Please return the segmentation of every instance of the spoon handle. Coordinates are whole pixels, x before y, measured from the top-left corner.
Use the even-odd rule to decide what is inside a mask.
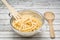
[[[53,40],[55,37],[55,35],[53,26],[52,22],[49,22],[50,30],[50,36]]]
[[[14,15],[18,14],[18,13],[11,5],[10,6],[6,0],[1,0],[7,7],[9,10],[12,16],[13,15],[15,17]]]

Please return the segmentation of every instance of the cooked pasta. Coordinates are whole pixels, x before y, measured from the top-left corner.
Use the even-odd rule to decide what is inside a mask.
[[[42,20],[38,18],[31,15],[22,15],[22,19],[14,20],[12,23],[13,27],[17,30],[21,31],[22,32],[31,32],[39,29],[42,25]]]

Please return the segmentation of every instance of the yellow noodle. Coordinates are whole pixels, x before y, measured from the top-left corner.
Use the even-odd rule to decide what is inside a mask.
[[[42,21],[39,19],[30,15],[24,15],[23,14],[22,19],[19,19],[12,22],[13,27],[18,30],[22,32],[31,32],[38,29],[42,26]]]

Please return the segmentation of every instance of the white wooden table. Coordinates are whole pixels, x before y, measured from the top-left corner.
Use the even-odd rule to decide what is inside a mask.
[[[10,18],[8,14],[9,14],[9,12],[6,6],[4,6],[4,5],[1,1],[1,0],[0,1],[0,40],[60,40],[60,0],[7,0],[9,4],[11,4],[17,11],[25,9],[32,9],[38,11],[43,15],[45,13],[43,12],[50,11],[54,12],[55,16],[55,20],[53,24],[54,24],[55,36],[57,37],[55,39],[51,39],[49,33],[49,27],[46,21],[45,22],[42,28],[43,31],[41,32],[37,35],[31,38],[24,38],[15,33],[11,28],[10,23]]]

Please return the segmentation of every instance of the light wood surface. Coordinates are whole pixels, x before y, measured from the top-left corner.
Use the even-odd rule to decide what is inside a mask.
[[[41,14],[42,12],[42,16],[43,15],[45,11],[50,11],[54,12],[55,16],[56,16],[53,24],[54,24],[55,36],[57,37],[54,39],[53,40],[60,40],[60,0],[30,0],[32,1],[28,0],[23,1],[21,0],[16,0],[18,1],[14,0],[7,0],[9,3],[10,4],[14,7],[17,11],[25,9],[32,9],[40,12]],[[1,0],[0,1],[0,40],[51,40],[53,39],[50,39],[49,31],[49,27],[47,22],[45,20],[45,22],[42,28],[42,32],[41,32],[37,35],[31,38],[22,38],[12,30],[12,29],[9,22],[10,22],[10,18],[8,14],[9,14],[9,12],[7,8],[1,1]]]

